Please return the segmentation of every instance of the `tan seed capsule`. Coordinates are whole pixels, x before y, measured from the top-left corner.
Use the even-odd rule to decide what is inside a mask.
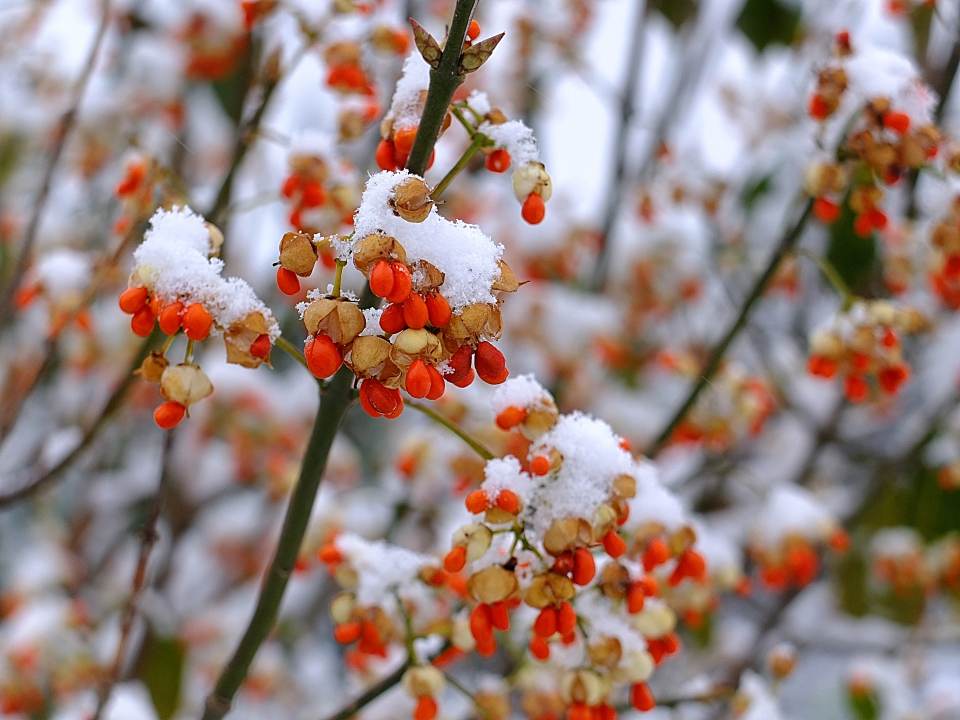
[[[164,370],[168,367],[169,363],[164,355],[158,352],[151,352],[143,361],[137,373],[146,381],[156,383],[160,382]]]
[[[425,697],[435,697],[444,689],[445,681],[442,671],[431,665],[411,667],[403,676],[403,685],[408,694],[414,698]]]
[[[498,565],[492,565],[472,575],[469,579],[467,585],[468,592],[476,601],[489,604],[505,600],[516,592],[519,586],[516,576],[511,572]]]
[[[490,529],[481,523],[472,523],[461,527],[454,533],[452,541],[453,545],[466,548],[467,562],[473,561],[483,556],[489,548],[492,542],[492,533]]]
[[[506,292],[515,292],[519,287],[519,282],[513,271],[505,261],[501,260],[499,262],[500,274],[498,278],[492,286],[492,290]]]
[[[240,365],[249,368],[257,368],[265,362],[265,357],[254,356],[250,350],[251,346],[258,337],[269,333],[270,327],[264,315],[259,312],[251,312],[239,321],[230,326],[224,333],[224,342],[226,350],[226,359],[228,363]]]
[[[209,396],[213,391],[213,385],[198,365],[184,363],[176,366],[167,367],[163,372],[160,380],[161,392],[166,399],[179,403],[187,407]]]
[[[393,237],[378,233],[366,236],[357,242],[353,250],[353,261],[358,270],[363,273],[367,273],[370,267],[377,261],[381,259],[393,260],[406,263],[406,253],[402,245]]]
[[[554,521],[544,535],[544,548],[552,555],[557,556],[566,551],[576,547],[587,546],[593,542],[593,533],[590,524],[582,518],[561,518]]]
[[[280,242],[279,253],[281,266],[303,277],[309,276],[313,271],[317,260],[317,252],[313,242],[311,234],[304,232],[289,232],[284,234]]]
[[[576,591],[572,581],[565,576],[550,572],[546,572],[533,578],[524,593],[524,601],[532,607],[539,609],[572,599]]]
[[[539,162],[528,162],[518,167],[513,173],[512,180],[515,195],[518,201],[524,202],[530,194],[537,193],[545,202],[549,200],[552,194],[552,181],[543,164]]]
[[[349,358],[350,367],[360,376],[371,376],[377,373],[389,356],[391,346],[389,342],[382,337],[368,335],[356,337],[352,345]]]
[[[333,600],[331,604],[330,611],[331,617],[336,624],[341,624],[351,620],[356,608],[356,598],[352,593],[340,592]]]
[[[434,205],[430,197],[430,189],[421,178],[414,176],[409,176],[397,185],[394,189],[392,203],[395,213],[407,222],[416,223],[421,223],[428,217]]]

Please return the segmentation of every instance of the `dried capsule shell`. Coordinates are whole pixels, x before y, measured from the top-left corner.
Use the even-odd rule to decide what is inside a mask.
[[[284,234],[280,242],[279,253],[281,266],[302,277],[307,277],[313,272],[317,259],[317,252],[310,234],[305,232],[289,232]]]
[[[239,321],[231,325],[224,333],[224,340],[226,351],[226,359],[228,363],[236,364],[249,368],[256,368],[265,362],[265,358],[253,355],[250,350],[252,343],[260,336],[269,333],[269,326],[265,317],[259,312],[251,312]]]
[[[441,671],[432,665],[411,667],[403,676],[403,686],[409,695],[415,698],[424,697],[435,697],[444,689],[445,679]]]
[[[411,358],[434,352],[434,348],[440,348],[439,339],[432,333],[425,329],[412,330],[408,328],[397,334],[393,339],[394,352],[390,353],[396,363],[399,353]]]
[[[216,226],[209,222],[204,222],[205,226],[207,230],[209,239],[209,256],[218,256],[224,241],[224,237],[222,231]]]
[[[209,396],[213,391],[213,387],[210,381],[198,365],[184,363],[176,366],[167,367],[163,372],[160,381],[162,394],[167,399],[181,404],[187,407]]]
[[[362,376],[375,376],[388,358],[391,348],[390,343],[382,337],[366,335],[357,337],[354,341],[350,351],[349,364],[355,373]]]
[[[646,637],[653,638],[659,638],[673,631],[676,625],[676,615],[668,606],[661,604],[652,605],[648,603],[642,611],[632,616],[632,623],[637,630]]]
[[[592,529],[589,523],[582,518],[567,517],[555,520],[550,526],[544,535],[543,543],[546,550],[553,556],[557,556],[566,551],[578,547],[585,547],[590,545],[593,541]]]
[[[601,570],[598,583],[603,594],[607,597],[614,599],[620,599],[625,597],[630,581],[629,571],[621,564],[617,562],[605,563]]]
[[[304,312],[303,319],[308,332],[313,336],[319,332],[328,335],[335,344],[342,345],[348,345],[364,330],[366,323],[365,317],[356,303],[343,299],[320,298],[311,302]]]
[[[668,539],[668,545],[672,555],[678,556],[693,545],[696,541],[696,533],[691,526],[684,526],[679,529],[670,535]]]
[[[566,576],[551,572],[535,576],[524,592],[524,602],[530,606],[537,609],[555,605],[573,598],[576,590],[572,581]]]
[[[577,670],[566,673],[562,679],[560,688],[561,696],[567,703],[582,703],[588,705],[596,705],[603,701],[606,694],[606,685],[598,674],[589,670]]]
[[[473,561],[483,556],[489,548],[492,542],[492,531],[484,525],[479,523],[471,523],[461,527],[454,533],[452,541],[453,545],[465,547],[467,552],[467,561]]]
[[[351,620],[356,608],[356,598],[353,593],[341,592],[332,600],[330,611],[331,617],[336,624],[341,624]]]
[[[613,481],[613,490],[620,498],[633,498],[636,494],[637,486],[636,479],[631,475],[623,473],[615,477]]]
[[[587,649],[590,660],[593,665],[612,670],[618,665],[622,656],[622,648],[621,644],[617,638],[609,636],[603,636],[591,641]]]
[[[594,539],[602,538],[606,533],[615,528],[617,520],[617,514],[613,507],[605,503],[598,506],[594,513],[592,525]]]
[[[655,666],[652,658],[649,653],[644,650],[635,650],[630,652],[625,656],[624,661],[621,666],[625,682],[644,682],[650,678],[653,673]]]
[[[427,261],[423,260],[418,260],[411,268],[411,272],[414,282],[413,286],[416,291],[422,294],[426,294],[438,288],[443,285],[445,278],[445,274],[435,266]]]
[[[143,361],[137,372],[145,381],[156,383],[160,382],[162,374],[169,364],[166,358],[162,353],[156,352],[151,352]]]
[[[391,203],[395,213],[407,222],[417,223],[423,222],[429,215],[434,206],[433,202],[430,197],[430,189],[421,177],[409,176],[395,186]]]
[[[471,576],[468,581],[467,588],[471,597],[478,602],[490,604],[507,599],[517,591],[519,586],[516,576],[511,572],[498,565],[493,565],[487,567]]]
[[[494,283],[492,287],[492,291],[513,292],[518,291],[519,283],[515,274],[505,261],[501,260],[499,262],[500,274],[498,278]]]
[[[498,507],[494,506],[486,510],[485,515],[486,522],[496,525],[500,524],[511,523],[516,519],[516,515],[508,512]]]
[[[369,269],[377,260],[384,259],[406,263],[406,253],[402,245],[393,237],[377,233],[366,236],[357,242],[353,250],[353,261],[358,270],[363,273],[367,273]]]
[[[529,195],[533,193],[540,195],[544,202],[548,201],[552,194],[552,181],[543,164],[539,162],[528,162],[518,167],[514,172],[512,178],[514,193],[519,202],[524,202]]]
[[[526,417],[520,426],[521,433],[533,442],[553,428],[559,416],[559,412],[551,397],[540,400],[537,406],[528,409]],[[551,468],[559,466],[562,458],[556,450],[550,449]]]

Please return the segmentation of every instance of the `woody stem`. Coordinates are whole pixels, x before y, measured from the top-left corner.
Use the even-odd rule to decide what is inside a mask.
[[[476,134],[470,144],[458,160],[441,180],[434,189],[431,196],[434,201],[440,198],[440,197],[453,181],[468,165],[470,161],[482,147],[483,143],[483,136]]]
[[[405,404],[415,409],[425,415],[438,424],[442,426],[461,439],[475,451],[479,456],[485,460],[491,460],[496,456],[479,441],[473,437],[455,423],[434,410],[426,404],[410,400]]]
[[[290,342],[281,336],[275,342],[275,346],[286,353],[295,360],[306,368],[307,364],[303,354]]]

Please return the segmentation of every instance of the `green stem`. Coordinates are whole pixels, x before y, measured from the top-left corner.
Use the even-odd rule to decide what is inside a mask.
[[[341,294],[342,278],[345,266],[346,266],[346,261],[336,260],[336,267],[332,294],[338,298]]]
[[[481,135],[477,134],[471,143],[458,160],[436,186],[430,196],[435,200],[439,199],[440,197],[453,181],[468,165],[470,161],[479,151],[483,144]]]
[[[474,438],[455,423],[434,410],[430,406],[413,400],[408,400],[406,405],[415,409],[450,431],[461,439],[468,445],[481,457],[486,460],[494,459],[495,455],[479,441]]]
[[[275,346],[288,354],[292,358],[306,368],[307,364],[304,355],[291,343],[281,336],[275,342]]]
[[[207,699],[203,716],[203,720],[219,720],[229,712],[234,697],[246,677],[257,650],[274,627],[281,601],[294,567],[307,526],[332,444],[344,415],[352,403],[352,373],[343,367],[322,395],[318,412],[302,464],[299,478],[290,498],[277,546],[261,588],[253,615],[234,653],[221,674],[212,693]]]
[[[669,419],[647,451],[648,456],[654,457],[664,448],[674,432],[692,408],[701,394],[711,382],[720,365],[727,350],[746,323],[754,306],[761,297],[783,261],[794,249],[810,216],[813,201],[808,199],[800,216],[783,236],[764,269],[758,277],[742,305],[738,314],[728,329],[712,349],[699,377],[680,406]]]
[[[455,91],[463,81],[464,77],[460,70],[460,60],[467,30],[478,0],[457,0],[445,46],[437,67],[430,70],[430,81],[424,110],[407,164],[407,169],[412,173],[422,176],[425,172],[428,161],[441,129],[443,120]]]
[[[855,297],[850,288],[833,265],[827,260],[805,249],[802,248],[795,251],[795,255],[805,257],[815,263],[821,272],[842,299],[842,308],[845,312],[852,307]]]
[[[461,107],[458,105],[453,105],[450,109],[453,116],[457,119],[467,132],[468,136],[472,139],[478,134],[477,128],[470,123],[471,122],[464,117]],[[469,110],[473,112],[471,107],[470,109],[468,105],[463,105]]]

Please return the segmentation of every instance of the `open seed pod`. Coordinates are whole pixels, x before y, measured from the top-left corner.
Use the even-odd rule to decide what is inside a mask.
[[[227,362],[240,365],[249,368],[257,368],[266,361],[266,357],[259,357],[252,354],[250,350],[251,346],[257,338],[269,332],[269,326],[265,317],[259,312],[251,312],[242,319],[229,327],[224,334]]]
[[[198,365],[184,363],[176,366],[169,366],[163,372],[160,380],[161,392],[165,399],[176,402],[187,407],[211,395],[214,387]]]
[[[425,260],[420,260],[411,265],[411,273],[413,281],[413,287],[416,292],[422,293],[427,293],[440,287],[444,282],[445,278],[445,274],[433,265]]]
[[[356,303],[342,298],[335,299],[327,298],[320,298],[311,302],[304,312],[303,320],[308,332],[313,336],[319,332],[328,335],[335,344],[342,345],[347,345],[354,341],[366,326],[366,319]]]
[[[302,232],[286,232],[281,239],[279,249],[280,263],[282,267],[293,272],[299,276],[306,277],[312,273],[317,260],[317,251],[313,243],[311,234]]]
[[[366,274],[375,262],[382,259],[406,263],[406,253],[402,245],[393,237],[378,233],[366,236],[356,243],[353,252],[353,260],[356,267],[360,272]]]
[[[146,381],[154,383],[159,383],[165,369],[169,366],[169,362],[163,354],[158,352],[152,352],[143,359],[140,368],[135,372],[139,375]]]
[[[312,154],[295,154],[290,157],[289,166],[292,172],[301,177],[320,183],[326,182],[328,174],[327,164],[322,158]]]
[[[423,222],[429,215],[434,205],[430,196],[431,190],[424,180],[415,176],[409,176],[399,183],[395,187],[390,201],[395,213],[407,222],[416,223]]]
[[[393,337],[393,345],[390,355],[391,360],[399,367],[405,369],[412,363],[414,359],[421,358],[435,362],[440,361],[444,355],[443,347],[439,338],[426,329],[413,329],[407,328]]]
[[[534,577],[526,589],[524,595],[524,602],[533,608],[540,609],[550,606],[554,606],[562,602],[571,600],[576,592],[573,582],[565,576],[550,571]]]
[[[505,600],[515,593],[519,589],[519,584],[515,574],[498,565],[492,565],[472,575],[468,580],[467,589],[472,598],[481,603],[493,603]]]
[[[519,286],[519,282],[515,274],[506,262],[502,258],[499,262],[500,274],[498,278],[492,286],[492,291],[510,292],[514,292],[518,290]]]
[[[382,369],[390,354],[391,346],[387,340],[378,336],[366,335],[355,338],[350,351],[348,362],[352,370],[358,375],[364,377],[370,377],[378,375]]]
[[[582,518],[569,517],[556,519],[545,532],[543,541],[545,549],[554,557],[577,547],[586,547],[593,543],[594,538],[590,523]]]
[[[502,329],[502,320],[499,306],[491,304],[478,303],[467,306],[459,313],[452,316],[448,325],[444,330],[444,336],[448,346],[456,348],[466,341],[478,341],[482,339],[494,339],[500,336]]]

